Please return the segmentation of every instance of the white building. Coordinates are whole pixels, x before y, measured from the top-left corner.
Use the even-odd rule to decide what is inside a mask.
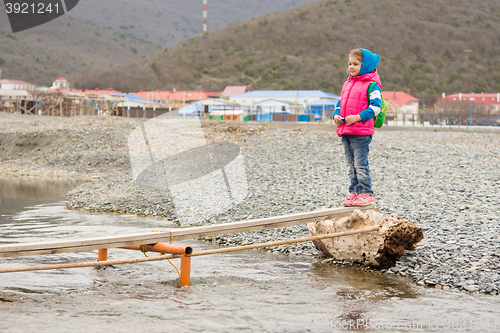
[[[272,113],[283,112],[290,113],[292,112],[290,103],[274,99],[266,99],[268,100],[264,100],[257,102],[253,103],[253,107],[266,113]]]
[[[194,102],[199,103],[203,106],[228,106],[233,105],[227,100],[220,99],[214,98],[208,98],[206,99],[199,100]]]
[[[23,81],[19,80],[15,80],[3,79],[4,80],[0,80],[0,88],[6,90],[23,90],[32,91],[36,90],[36,86],[33,84]]]
[[[445,104],[460,102],[472,102],[476,105],[477,104],[485,105],[491,112],[496,114],[500,114],[500,92],[496,93],[461,93],[445,96],[443,92],[443,97],[438,99],[438,101],[435,105],[436,112],[443,112]]]
[[[64,77],[60,77],[54,81],[52,87],[51,85],[50,89],[69,89],[69,83]]]
[[[419,112],[419,99],[412,96],[407,93],[400,91],[383,91],[382,94],[388,105],[388,113],[392,114],[397,115],[397,120],[403,120],[403,114],[405,114],[406,119],[417,116]]]

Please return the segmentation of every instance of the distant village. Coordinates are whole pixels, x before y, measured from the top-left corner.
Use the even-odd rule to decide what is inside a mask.
[[[168,113],[183,117],[206,117],[210,119],[244,121],[332,122],[332,115],[339,99],[338,95],[318,90],[262,90],[248,91],[247,86],[228,86],[221,92],[191,91],[140,91],[136,93],[122,93],[111,88],[104,90],[73,89],[65,78],[59,76],[50,87],[38,87],[33,84],[19,80],[0,79],[0,112],[55,116],[104,115],[140,118],[153,118]],[[500,125],[500,93],[493,94],[463,93],[448,95],[443,94],[436,104],[426,109],[425,103],[412,96],[410,91],[383,91],[382,95],[388,104],[387,122],[450,125]]]

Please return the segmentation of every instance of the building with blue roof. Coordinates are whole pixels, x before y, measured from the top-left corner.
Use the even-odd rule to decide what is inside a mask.
[[[229,101],[244,106],[255,106],[255,103],[271,99],[298,105],[301,105],[304,109],[308,103],[321,99],[339,99],[340,97],[336,95],[318,90],[258,90],[228,97]]]
[[[117,102],[117,106],[120,107],[133,107],[131,108],[138,107],[160,107],[162,106],[153,101],[145,99],[133,94],[119,93],[111,93],[108,95],[116,96],[123,99]]]
[[[291,113],[292,111],[291,103],[290,102],[286,102],[274,99],[264,99],[266,100],[259,101],[254,103],[254,107],[261,113],[273,113],[280,112]]]
[[[337,105],[338,99],[323,99],[325,98],[307,103],[307,105],[304,110],[304,114],[314,114],[315,120],[324,119],[322,120],[329,119],[333,119],[333,113]]]

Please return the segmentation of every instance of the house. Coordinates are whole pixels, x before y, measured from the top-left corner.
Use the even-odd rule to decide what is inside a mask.
[[[267,99],[261,101],[255,102],[252,106],[257,109],[258,113],[276,113],[278,112],[291,113],[292,111],[291,107],[290,102],[286,102],[274,99]]]
[[[115,102],[117,107],[134,108],[141,108],[146,107],[144,108],[158,107],[157,103],[153,102],[137,96],[133,94],[115,93],[110,93],[109,95],[113,96],[122,97],[122,100]]]
[[[36,86],[33,84],[23,81],[19,80],[15,80],[3,79],[4,80],[0,80],[0,88],[6,90],[21,90],[32,91],[36,90]]]
[[[309,102],[304,110],[304,114],[313,114],[316,120],[322,119],[324,120],[333,118],[333,113],[335,110],[338,100],[339,99],[320,99],[315,101]]]
[[[247,90],[247,86],[227,86],[221,94],[221,98],[225,99],[229,99],[230,96],[233,96],[242,94],[246,92]]]
[[[202,109],[202,112],[211,112],[214,108],[221,109],[225,108],[226,107],[231,107],[233,104],[226,100],[219,98],[206,98],[208,99],[199,100],[194,102],[200,104]]]
[[[54,81],[52,85],[49,89],[69,89],[69,82],[63,77],[59,77]]]
[[[397,120],[403,120],[403,114],[406,114],[406,119],[408,119],[408,115],[418,115],[419,103],[419,99],[416,98],[407,93],[400,91],[382,91],[382,95],[386,101],[388,105],[387,113],[397,115]]]
[[[435,105],[435,109],[437,113],[444,113],[445,109],[451,104],[467,104],[466,107],[471,103],[475,105],[481,105],[486,109],[493,114],[500,114],[500,93],[473,93],[465,94],[461,93],[445,96],[443,92],[443,97],[438,99],[438,101]]]
[[[196,101],[197,102],[204,106],[226,106],[233,105],[228,101],[223,99],[213,98],[209,98],[205,99]]]
[[[243,106],[254,106],[258,102],[268,100],[276,100],[300,105],[304,108],[306,107],[307,103],[324,98],[337,99],[339,98],[339,96],[329,93],[317,90],[280,90],[276,91],[258,90],[228,97],[230,101]]]
[[[212,112],[215,110],[233,110],[235,107],[235,105],[226,100],[221,99],[217,98],[206,98],[208,99],[199,100],[179,109],[179,114],[189,113],[193,113]]]

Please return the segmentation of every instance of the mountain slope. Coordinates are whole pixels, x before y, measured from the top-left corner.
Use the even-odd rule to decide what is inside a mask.
[[[428,0],[418,1],[390,0],[323,0],[244,22],[232,24],[222,29],[200,36],[121,68],[90,73],[77,83],[86,87],[112,87],[125,91],[136,91],[140,89],[192,89],[221,90],[227,85],[248,85],[254,89],[320,89],[338,94],[346,76],[347,55],[352,48],[364,47],[380,54],[382,58],[379,68],[384,90],[411,90],[412,94],[431,103],[443,92],[449,93],[463,91],[487,92],[500,90],[500,8],[495,0],[474,1]]]
[[[75,74],[78,76],[92,68],[106,67],[111,68],[120,64],[124,64],[158,50],[158,45],[131,37],[74,17],[66,15],[48,23],[34,28],[13,34],[2,2],[0,2],[0,66],[2,70],[2,78],[22,80],[39,85],[51,85],[56,78],[63,76],[72,82]]]
[[[104,27],[109,27],[116,31],[129,34],[141,39],[148,40],[157,44],[171,46],[201,33],[202,29],[202,0],[135,0],[131,1],[115,0],[83,0],[69,14]],[[276,12],[314,0],[256,0],[252,1],[242,0],[208,0],[207,10],[208,14],[208,31],[216,30],[223,27],[232,22],[242,21],[271,12]]]

